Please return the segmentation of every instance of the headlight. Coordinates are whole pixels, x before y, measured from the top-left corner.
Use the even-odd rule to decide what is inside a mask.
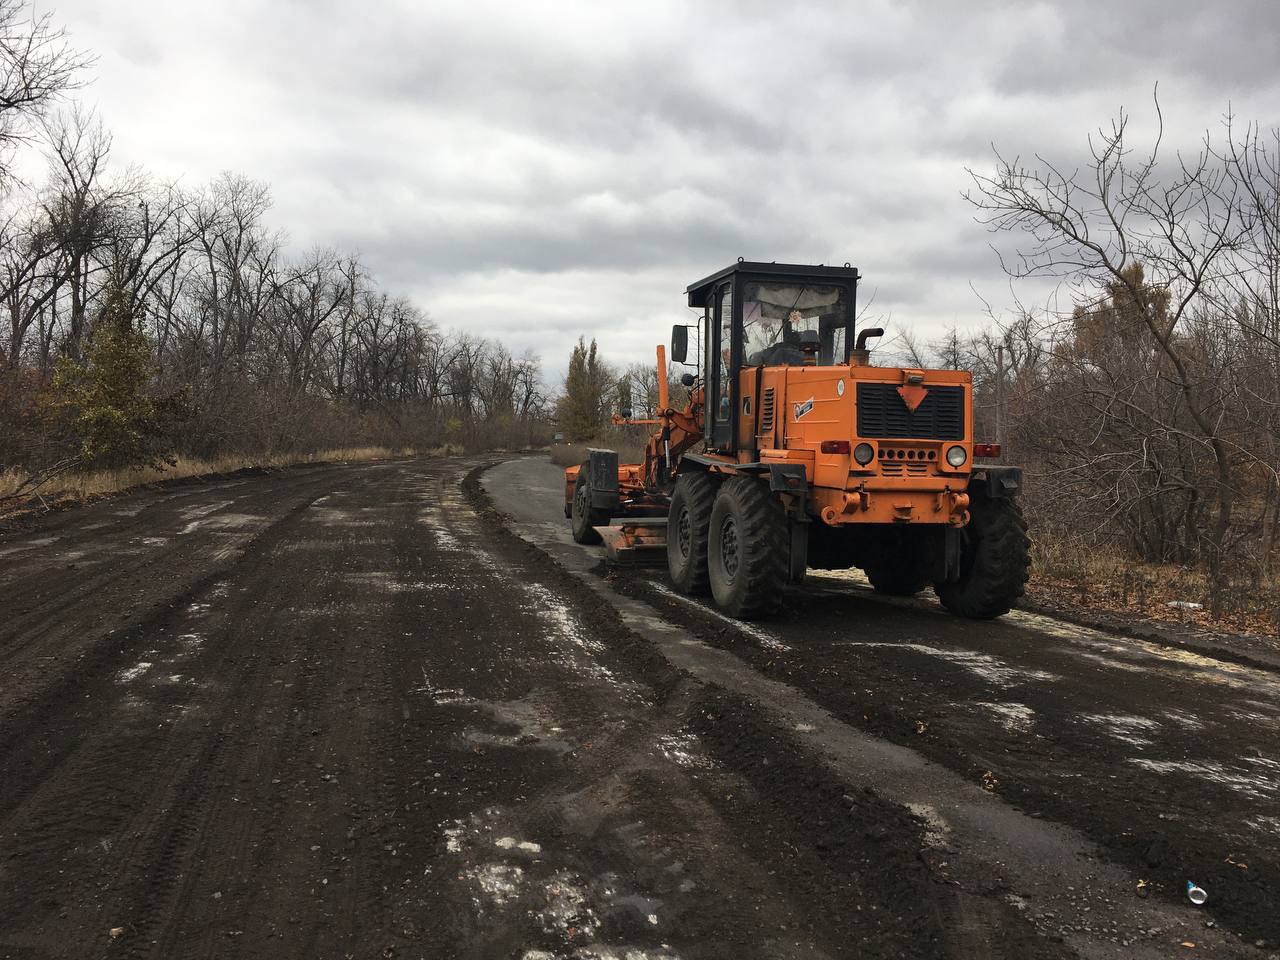
[[[960,446],[951,446],[946,453],[946,459],[949,465],[954,468],[960,468],[966,462],[967,456],[965,449]]]
[[[869,444],[864,442],[856,445],[853,452],[853,458],[859,465],[866,466],[874,459],[874,448]]]

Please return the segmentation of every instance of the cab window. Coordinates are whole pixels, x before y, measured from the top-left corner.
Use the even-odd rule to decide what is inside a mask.
[[[718,370],[716,383],[717,397],[715,408],[717,422],[728,422],[731,410],[729,365],[730,366],[733,321],[732,284],[727,284],[722,289],[719,309],[718,342],[716,353]]]
[[[819,333],[818,364],[829,365],[844,357],[848,308],[844,287],[835,285],[809,285],[781,282],[750,282],[744,285],[743,308],[743,363],[748,366],[800,365],[804,358],[800,345],[800,334],[807,329]]]

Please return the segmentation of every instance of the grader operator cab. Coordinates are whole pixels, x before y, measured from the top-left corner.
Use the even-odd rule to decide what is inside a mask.
[[[566,471],[565,508],[578,543],[605,542],[614,559],[625,560],[665,550],[671,581],[684,594],[711,593],[722,610],[741,619],[765,618],[779,609],[785,584],[802,580],[807,568],[861,568],[879,593],[913,596],[930,583],[946,608],[965,617],[992,618],[1009,611],[1023,593],[1029,570],[1028,532],[1016,498],[1023,482],[1020,468],[986,462],[999,455],[999,445],[973,442],[972,379],[968,372],[874,366],[866,342],[884,331],[864,328],[855,338],[856,268],[739,262],[688,287],[688,305],[703,310],[697,375],[684,374],[690,401],[679,411],[669,405],[664,347],[658,347],[659,401],[655,419],[640,422],[655,425],[642,464],[620,464],[614,451],[591,449],[587,462]],[[672,360],[686,362],[689,327],[676,326],[672,339]]]

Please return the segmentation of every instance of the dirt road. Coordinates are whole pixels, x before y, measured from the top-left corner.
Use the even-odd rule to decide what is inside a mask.
[[[668,591],[659,576],[601,577],[596,552],[566,542],[554,467],[536,459],[501,464],[477,479],[476,460],[314,467],[143,492],[55,515],[0,542],[0,957],[435,957],[514,958],[1268,956],[1280,942],[1276,872],[1280,808],[1280,684],[1276,675],[1023,616],[991,626],[952,620],[927,603],[882,603],[849,578],[814,577],[788,600],[788,617],[769,627],[742,628]],[[1190,877],[1210,891],[1207,910],[1189,907],[1178,888]]]

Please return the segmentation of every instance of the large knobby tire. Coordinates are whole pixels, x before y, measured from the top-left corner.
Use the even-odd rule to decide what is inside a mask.
[[[590,482],[589,464],[585,461],[580,467],[576,480],[571,508],[571,527],[573,538],[579,544],[599,544],[603,539],[594,527],[608,524],[611,518],[608,512],[592,507],[592,492]]]
[[[715,499],[708,532],[708,567],[711,590],[718,606],[732,616],[743,620],[762,619],[775,614],[780,607],[788,571],[789,545],[787,520],[781,504],[770,492],[764,482],[748,477],[737,477],[723,483]]]
[[[1007,613],[1024,593],[1030,570],[1030,542],[1019,504],[1013,499],[995,499],[974,495],[970,507],[970,520],[965,529],[966,540],[962,549],[960,578],[953,582],[935,583],[934,588],[943,606],[955,614],[976,619],[991,619]]]
[[[667,554],[670,577],[677,591],[689,595],[707,594],[709,588],[708,557],[708,530],[716,494],[716,484],[709,474],[697,472],[680,474],[669,505],[667,532]]]
[[[904,538],[890,537],[885,540],[875,560],[863,569],[874,590],[882,594],[896,596],[915,596],[928,584],[929,577],[921,575],[918,551],[920,545]]]

